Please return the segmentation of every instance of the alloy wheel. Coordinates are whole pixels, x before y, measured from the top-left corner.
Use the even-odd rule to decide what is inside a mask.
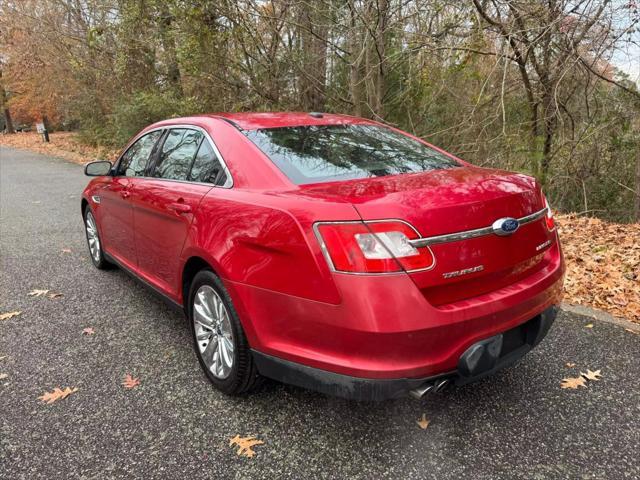
[[[207,369],[218,379],[224,379],[229,376],[235,361],[235,352],[232,329],[229,314],[223,301],[214,288],[208,285],[202,285],[195,294],[193,302],[193,321],[198,351]]]
[[[87,212],[85,221],[86,227],[87,239],[89,246],[90,253],[92,257],[95,262],[99,262],[101,253],[101,247],[95,220],[91,212]]]

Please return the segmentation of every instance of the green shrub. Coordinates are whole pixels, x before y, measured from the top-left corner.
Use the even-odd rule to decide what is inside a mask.
[[[118,97],[114,103],[112,113],[103,115],[98,112],[85,111],[81,122],[83,126],[81,137],[85,142],[99,146],[122,146],[136,133],[146,126],[160,120],[188,115],[197,112],[196,101],[192,98],[177,98],[174,94],[158,92],[144,92],[135,92],[131,95]]]

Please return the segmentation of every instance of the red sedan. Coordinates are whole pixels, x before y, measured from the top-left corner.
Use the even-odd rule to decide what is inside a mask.
[[[208,380],[228,395],[248,392],[262,376],[332,394],[357,399],[384,399],[410,394],[419,397],[448,383],[466,384],[515,362],[540,342],[554,321],[562,290],[564,263],[551,211],[537,181],[526,175],[475,167],[411,135],[381,123],[349,116],[312,113],[246,113],[205,115],[163,121],[147,127],[131,140],[116,163],[94,162],[87,165],[84,173],[94,177],[83,193],[82,210],[91,258],[96,268],[119,265],[187,314],[197,355]]]

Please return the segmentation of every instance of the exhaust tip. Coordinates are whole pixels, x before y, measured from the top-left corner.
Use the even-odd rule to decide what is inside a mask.
[[[435,392],[439,392],[443,390],[450,382],[450,380],[448,379],[442,379],[435,382],[433,391]]]
[[[420,399],[427,393],[435,388],[434,384],[428,382],[419,387],[409,391],[410,396],[414,398],[419,400]]]

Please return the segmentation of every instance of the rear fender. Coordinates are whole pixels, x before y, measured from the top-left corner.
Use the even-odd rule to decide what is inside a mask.
[[[312,227],[318,213],[330,217],[336,212],[309,200],[295,202],[288,198],[233,189],[214,189],[205,196],[196,213],[183,248],[182,265],[192,256],[196,255],[206,260],[222,279],[311,300],[335,304],[340,303],[340,296],[319,245],[312,232]],[[358,215],[350,205],[340,205],[342,209],[352,216]]]

